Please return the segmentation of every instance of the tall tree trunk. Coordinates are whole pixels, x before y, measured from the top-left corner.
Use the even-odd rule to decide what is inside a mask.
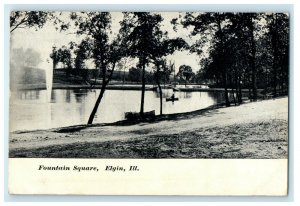
[[[273,65],[273,89],[274,97],[278,96],[277,95],[277,52],[278,51],[274,52]]]
[[[239,100],[240,96],[239,98],[238,85],[238,79],[239,78],[235,77],[234,86],[235,84],[234,88],[235,86],[234,91],[236,95],[236,100],[239,105]]]
[[[237,103],[235,95],[235,91],[233,87],[232,86],[231,91],[232,95],[235,106],[237,105]]]
[[[252,82],[252,96],[254,101],[258,100],[257,99],[257,87],[256,78],[257,74],[255,66],[255,60],[253,59],[251,60],[252,70],[251,80]]]
[[[156,68],[158,68],[156,72],[157,72],[155,76],[156,76],[155,80],[156,78],[156,83],[158,88],[159,94],[159,107],[160,105],[159,109],[160,107],[159,115],[162,115],[162,93],[161,84],[160,86],[158,71],[159,73],[159,67]]]
[[[230,79],[231,93],[233,101],[236,107],[236,104],[237,106],[236,101],[234,89],[232,77],[231,75]]]
[[[96,113],[97,113],[98,108],[101,101],[103,97],[106,87],[106,83],[105,79],[106,75],[106,68],[103,68],[102,71],[102,83],[100,93],[97,99],[93,109],[91,113],[87,124],[92,124]],[[95,80],[96,82],[96,77]]]
[[[251,84],[251,79],[250,75],[252,74],[248,74],[249,76],[247,77],[247,81],[248,93],[250,99],[252,95]]]
[[[280,77],[281,81],[281,95],[285,94],[284,93],[284,77],[283,70],[281,67],[281,79]]]
[[[277,95],[277,62],[276,64],[277,60],[277,52],[274,52],[273,65],[273,89],[274,97],[278,96]]]
[[[227,78],[227,73],[226,68],[223,68],[224,71],[223,78],[224,89],[225,93],[224,92],[225,98],[225,102],[226,106],[230,106],[230,104],[228,94]]]
[[[123,79],[123,84],[122,82],[123,86],[125,82],[125,68],[124,66]]]
[[[144,105],[145,89],[145,65],[143,62],[142,73],[142,86],[141,101],[140,112],[140,116],[143,117],[144,115]]]
[[[241,77],[239,74],[238,79],[238,89],[239,97],[238,102],[241,103],[242,103],[242,88],[241,81]]]
[[[162,99],[163,101],[162,94],[162,89],[159,81],[157,79],[158,90],[159,88],[160,102],[160,115],[162,115],[162,109],[163,111],[162,106]]]
[[[92,124],[96,113],[100,104],[101,101],[104,95],[104,94],[106,87],[105,81],[103,80],[99,96],[98,97],[93,109],[90,115],[88,122],[88,124]],[[103,83],[104,81],[104,85]]]
[[[235,69],[235,75],[234,80],[235,86],[235,90],[237,102],[239,105],[241,103],[240,100],[241,99],[239,91],[239,77],[237,69]]]
[[[230,106],[230,104],[228,96],[227,77],[227,69],[225,65],[224,67],[224,62],[220,60],[221,63],[219,65],[223,74],[223,83],[225,94],[224,92],[225,98],[225,102],[226,106]],[[217,20],[218,29],[220,33],[220,40],[221,44],[222,58],[222,60],[225,53],[224,48],[224,40],[223,31],[221,26],[221,22],[220,17],[221,19],[221,14],[218,13]]]
[[[98,108],[103,97],[106,89],[107,84],[108,84],[112,77],[116,62],[114,62],[112,68],[111,72],[107,80],[106,79],[106,68],[103,68],[102,71],[102,84],[99,96],[98,97],[93,109],[90,115],[88,122],[88,124],[92,124],[96,113],[97,113]]]
[[[156,83],[158,86],[160,98],[160,115],[162,115],[162,89],[160,83],[160,79],[159,72],[160,68],[159,70],[159,64],[156,64],[156,68],[157,68],[155,75],[155,79]]]
[[[252,70],[251,76],[252,86],[252,96],[254,101],[258,100],[257,99],[257,81],[256,83],[257,74],[255,62],[256,50],[256,48],[254,36],[254,24],[252,14],[250,16],[250,32],[251,50],[251,54],[250,63]]]
[[[274,97],[278,96],[277,95],[277,74],[278,58],[278,54],[277,37],[277,32],[276,34],[277,28],[277,14],[273,14],[275,15],[275,19],[273,19],[275,28],[273,28],[272,37],[273,56],[273,61],[272,65],[273,71],[273,89]]]

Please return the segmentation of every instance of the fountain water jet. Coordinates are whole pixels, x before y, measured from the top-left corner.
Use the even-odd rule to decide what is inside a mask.
[[[47,98],[47,102],[51,102],[51,98],[53,83],[53,67],[50,66],[50,64],[46,64],[49,65],[46,69],[46,82]]]

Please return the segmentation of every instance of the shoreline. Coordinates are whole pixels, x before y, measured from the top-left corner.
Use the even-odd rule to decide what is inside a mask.
[[[85,125],[81,125],[45,130],[27,131],[15,133],[10,133],[9,152],[9,157],[23,157],[86,158],[287,158],[288,144],[288,97],[279,98],[247,103],[239,106],[223,107],[220,105],[216,108],[208,108],[189,113],[166,115],[154,121],[132,122],[121,121],[104,125],[100,124],[89,126]]]
[[[212,110],[223,108],[226,108],[225,103],[218,103],[201,109],[187,112],[169,114],[155,115],[155,117],[141,120],[120,120],[115,122],[105,123],[95,123],[90,125],[86,124],[80,124],[60,127],[56,127],[47,129],[22,130],[17,130],[9,132],[18,134],[25,133],[40,131],[48,131],[46,130],[61,132],[61,133],[68,132],[78,131],[85,128],[94,127],[118,126],[127,126],[134,125],[142,123],[153,123],[162,121],[173,120],[177,120],[191,117],[203,114]],[[235,105],[232,102],[230,107],[237,107],[242,105],[252,103],[249,101],[244,101],[240,104]],[[266,100],[260,99],[255,102],[261,102]],[[284,97],[278,97],[275,99],[286,98]]]
[[[93,127],[98,127],[119,126],[128,126],[135,125],[143,123],[153,123],[157,122],[182,119],[194,116],[203,114],[212,110],[218,109],[221,108],[225,108],[225,103],[220,103],[218,104],[212,105],[205,108],[188,112],[178,113],[169,114],[157,115],[153,118],[148,118],[141,120],[120,120],[115,122],[107,123],[95,123],[90,125],[86,124],[71,125],[69,126],[51,128],[47,129],[25,130],[18,130],[10,132],[11,133],[19,134],[26,133],[41,131],[53,131],[62,133],[66,133],[70,132],[79,131],[82,129]],[[244,104],[248,104],[246,103],[243,103],[240,105]]]
[[[52,89],[101,89],[101,85],[96,85],[94,86],[82,84],[67,84],[53,83],[53,85]],[[223,92],[226,90],[223,88],[213,88],[191,87],[185,87],[181,88],[175,87],[176,91],[189,92]],[[114,84],[116,83],[107,85],[106,89],[109,90],[136,90],[140,91],[142,87],[141,85],[133,84]],[[17,86],[13,89],[22,91],[31,90],[45,90],[46,88],[46,84],[22,84],[22,86]],[[156,90],[157,86],[153,86],[152,84],[146,84],[145,90],[148,91],[152,91]],[[249,89],[242,89],[242,93],[249,93]],[[228,92],[231,93],[232,88],[228,88]],[[257,91],[262,93],[263,89],[259,89]],[[166,88],[172,89],[172,87],[168,86]]]

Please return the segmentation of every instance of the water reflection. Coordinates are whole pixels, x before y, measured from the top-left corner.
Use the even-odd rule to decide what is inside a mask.
[[[34,100],[39,99],[40,91],[38,90],[26,90],[26,91],[19,93],[20,99],[23,100]]]
[[[71,102],[71,90],[67,90],[66,93],[66,102],[69,103]]]
[[[192,92],[182,92],[184,93],[180,93],[180,97],[183,98],[191,98],[192,96]],[[199,93],[201,94],[200,91]]]
[[[217,103],[218,102],[222,102],[225,98],[225,96],[223,92],[209,92],[207,93],[209,97],[215,99]],[[201,92],[200,95],[202,94]]]
[[[10,111],[11,120],[10,127],[10,131],[21,130],[26,130],[43,129],[82,124],[86,123],[93,108],[95,102],[99,94],[100,90],[74,89],[58,89],[52,91],[52,98],[50,104],[47,100],[47,95],[46,90],[29,90],[25,91],[11,92]],[[94,121],[94,123],[105,123],[118,121],[124,119],[125,112],[138,112],[140,108],[141,91],[115,90],[107,90],[100,105]],[[223,94],[219,92],[214,93],[210,92],[174,92],[170,89],[163,89],[163,113],[167,114],[185,112],[201,109],[220,102],[223,100]],[[157,115],[160,107],[159,93],[155,91],[145,91],[145,111],[155,110]],[[173,102],[166,102],[165,98],[169,97],[174,93],[179,99],[179,101]]]
[[[162,89],[162,97],[164,98],[168,98],[172,96],[172,94],[175,94],[176,97],[176,90],[174,93],[173,89]],[[156,98],[160,98],[160,94],[158,89],[157,91],[154,91],[155,96]]]
[[[76,102],[79,103],[83,102],[85,100],[85,96],[86,96],[88,92],[94,92],[95,94],[95,91],[90,91],[86,89],[74,89],[73,92],[75,96]]]

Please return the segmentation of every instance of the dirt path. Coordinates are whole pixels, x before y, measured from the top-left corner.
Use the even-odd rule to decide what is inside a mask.
[[[10,139],[10,156],[42,157],[46,156],[61,157],[125,157],[168,157],[223,158],[243,158],[247,157],[252,158],[286,158],[287,152],[288,98],[280,98],[273,100],[268,100],[244,104],[237,107],[230,107],[207,111],[200,115],[190,115],[184,116],[175,120],[167,120],[151,123],[143,123],[127,126],[113,126],[91,127],[72,132],[64,133],[57,132],[57,129],[19,133],[12,133]]]

